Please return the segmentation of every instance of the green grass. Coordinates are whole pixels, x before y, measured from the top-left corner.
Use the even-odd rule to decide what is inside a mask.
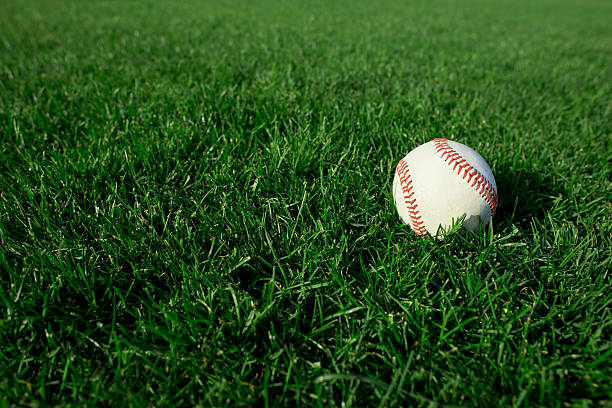
[[[129,1],[7,0],[0,9],[0,405],[96,404],[106,406],[250,405],[289,406],[605,406],[612,402],[612,183],[612,3],[605,1],[338,1],[330,5],[322,1]],[[394,166],[410,149],[439,136],[469,145],[486,157],[497,179],[500,205],[491,230],[478,234],[456,234],[441,242],[417,238],[398,218],[390,192]]]

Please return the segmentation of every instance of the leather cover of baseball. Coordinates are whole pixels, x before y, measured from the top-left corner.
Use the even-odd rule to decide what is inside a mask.
[[[465,215],[463,225],[467,230],[476,231],[480,225],[486,225],[495,213],[498,201],[496,182],[488,164],[476,151],[460,143],[439,138],[419,146],[407,154],[397,165],[393,185],[393,196],[400,218],[420,236],[432,235],[436,237],[439,227],[441,235],[449,230],[456,221]]]

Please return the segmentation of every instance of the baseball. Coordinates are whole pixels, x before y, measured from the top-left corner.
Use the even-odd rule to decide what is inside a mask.
[[[467,230],[476,231],[480,225],[486,225],[495,213],[498,201],[496,182],[488,164],[476,151],[460,143],[441,138],[438,138],[417,147],[400,160],[396,168],[393,184],[393,198],[400,217],[419,236],[444,234],[450,230],[454,223],[464,216],[462,224]]]

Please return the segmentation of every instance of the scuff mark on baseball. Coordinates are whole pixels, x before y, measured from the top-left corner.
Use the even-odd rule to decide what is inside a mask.
[[[496,211],[498,200],[496,183],[489,165],[476,151],[460,143],[439,138],[419,146],[407,154],[397,165],[393,185],[393,195],[395,204],[400,217],[416,233],[421,236],[432,235],[441,235],[450,230],[454,223],[463,217],[462,224],[467,230],[476,231],[481,226],[488,224]]]

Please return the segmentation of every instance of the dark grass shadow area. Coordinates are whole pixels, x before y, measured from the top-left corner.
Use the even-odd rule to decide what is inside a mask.
[[[495,177],[497,184],[499,202],[494,221],[497,230],[502,230],[511,225],[516,225],[520,230],[528,227],[531,219],[543,216],[551,209],[559,198],[565,196],[566,192],[556,184],[551,176],[547,174],[545,170],[539,171],[527,168],[514,169],[509,166],[496,172]]]

